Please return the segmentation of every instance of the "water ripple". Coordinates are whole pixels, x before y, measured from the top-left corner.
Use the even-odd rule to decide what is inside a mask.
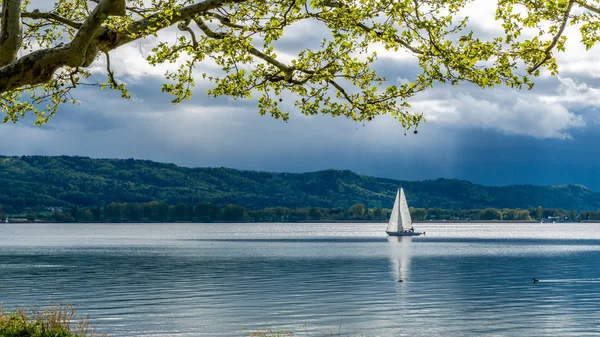
[[[0,225],[4,233],[0,240],[0,300],[9,308],[19,305],[44,305],[50,302],[71,302],[83,313],[89,313],[100,330],[115,336],[242,336],[251,330],[271,328],[314,332],[339,331],[351,335],[384,336],[600,336],[600,272],[596,263],[600,258],[600,231],[588,224],[570,225],[568,237],[560,227],[541,228],[538,224],[510,224],[522,232],[521,238],[487,225],[466,224],[458,229],[455,225],[417,224],[429,235],[411,240],[390,240],[381,233],[381,224],[307,224],[285,225],[286,233],[273,224],[239,225],[214,224],[122,225],[37,225],[33,227]]]

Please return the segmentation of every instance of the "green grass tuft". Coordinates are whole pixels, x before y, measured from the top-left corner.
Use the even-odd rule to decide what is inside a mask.
[[[19,308],[12,312],[6,312],[1,304],[0,306],[0,337],[96,337],[105,336],[96,333],[95,329],[90,327],[88,316],[78,320],[75,316],[75,309],[70,305],[51,305],[43,309],[33,309],[29,311]]]

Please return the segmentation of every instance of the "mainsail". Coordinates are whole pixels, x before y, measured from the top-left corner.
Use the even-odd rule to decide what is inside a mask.
[[[408,206],[406,200],[404,192],[402,188],[400,188],[397,193],[393,208],[388,225],[387,230],[389,232],[400,232],[406,229],[408,229],[412,226],[412,222]]]

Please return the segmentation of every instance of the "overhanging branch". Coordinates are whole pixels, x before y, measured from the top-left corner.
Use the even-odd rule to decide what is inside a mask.
[[[27,85],[35,85],[47,82],[58,68],[67,66],[75,68],[89,66],[95,59],[99,51],[108,52],[128,43],[151,34],[159,30],[193,17],[221,7],[228,4],[241,3],[248,0],[207,0],[184,7],[175,12],[168,20],[164,20],[159,12],[139,20],[131,24],[123,31],[117,31],[111,28],[103,27],[102,24],[107,16],[120,16],[125,15],[127,10],[125,0],[97,0],[98,4],[83,23],[77,23],[49,13],[34,12],[26,13],[27,17],[54,20],[79,29],[72,40],[68,45],[34,51],[12,63],[0,64],[0,94]],[[2,0],[4,4],[20,3],[22,0]],[[14,7],[3,6],[3,10]],[[11,59],[16,60],[16,50],[15,57]],[[19,18],[19,28],[21,23]]]
[[[569,20],[569,17],[573,4],[576,0],[570,0],[566,9],[559,29],[553,38],[551,43],[544,52],[545,56],[541,61],[536,64],[530,69],[529,68],[528,73],[532,74],[540,67],[551,58],[551,53],[554,48],[555,47],[564,31],[567,24]]]
[[[574,0],[574,2],[578,4],[580,6],[593,12],[597,14],[600,14],[600,9],[596,7],[591,6],[586,3],[581,1],[582,0]]]
[[[125,30],[126,34],[120,34],[116,40],[101,47],[101,51],[107,51],[115,49],[121,46],[151,34],[167,27],[192,18],[196,16],[221,7],[228,4],[242,3],[249,0],[206,0],[195,4],[184,7],[173,13],[169,20],[165,20],[161,19],[161,14],[154,14],[131,24]]]
[[[106,17],[110,16],[121,15],[125,14],[125,0],[103,0],[92,12],[80,28],[71,42],[64,46],[45,49],[36,51],[0,68],[0,94],[27,85],[34,85],[47,82],[51,79],[56,70],[64,66],[77,67],[90,65],[89,57],[95,58],[98,46],[92,42]],[[17,1],[15,0],[3,0],[7,1]]]
[[[272,57],[262,52],[254,47],[250,45],[248,48],[248,52],[253,55],[273,65],[283,71],[288,79],[292,79],[290,78],[294,69],[284,64]],[[201,30],[208,36],[215,39],[222,39],[226,37],[226,34],[212,31],[201,18],[197,17],[193,20]]]

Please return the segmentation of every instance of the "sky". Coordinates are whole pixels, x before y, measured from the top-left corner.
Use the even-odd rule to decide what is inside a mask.
[[[418,134],[408,133],[391,116],[379,117],[365,125],[345,119],[326,116],[304,116],[294,111],[288,123],[258,114],[256,101],[208,97],[205,91],[210,85],[199,81],[192,100],[178,105],[171,104],[169,95],[160,93],[165,73],[172,65],[150,66],[144,59],[156,41],[149,39],[127,45],[111,54],[111,62],[118,79],[128,84],[133,99],[124,101],[117,93],[90,88],[77,89],[74,94],[81,104],[77,106],[66,105],[44,126],[36,127],[28,117],[18,123],[0,125],[0,155],[76,155],[100,158],[132,158],[168,162],[190,167],[221,167],[282,172],[305,172],[332,168],[349,169],[362,174],[406,180],[457,178],[488,185],[529,184],[543,185],[581,184],[600,192],[600,63],[600,47],[586,52],[575,29],[567,28],[567,51],[557,55],[560,75],[556,77],[544,75],[537,79],[534,90],[521,90],[506,88],[480,89],[468,84],[456,86],[436,85],[431,89],[417,95],[411,102],[415,111],[423,112],[427,121],[419,127]],[[474,30],[492,34],[499,33],[499,24],[493,20],[495,7],[491,1],[478,0],[465,9]],[[417,72],[415,61],[403,55],[383,52],[377,70],[389,78],[399,81]],[[289,28],[277,48],[284,54],[299,41],[313,41],[324,33],[322,27],[300,24]],[[92,67],[92,73],[100,75],[106,65],[101,57]],[[161,33],[159,40],[174,41],[178,33],[171,30]],[[197,68],[198,74],[215,67],[206,61]]]

